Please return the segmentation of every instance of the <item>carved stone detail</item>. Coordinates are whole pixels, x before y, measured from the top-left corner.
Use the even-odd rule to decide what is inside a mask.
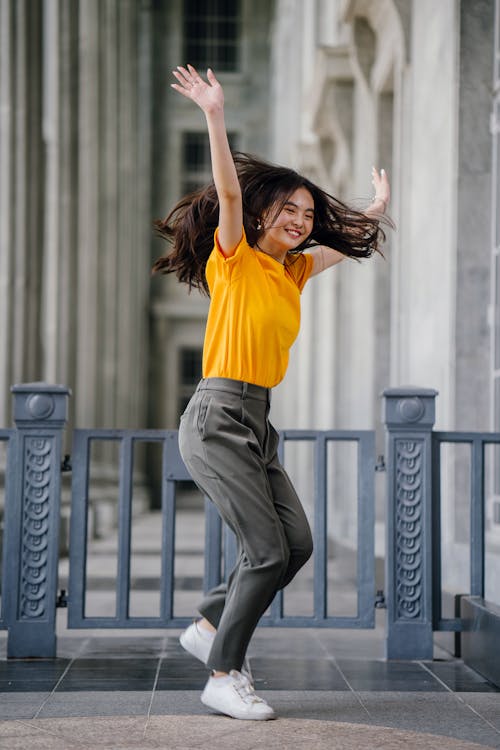
[[[32,437],[25,440],[24,455],[24,471],[22,539],[20,592],[20,619],[29,620],[43,618],[46,612],[47,578],[48,519],[51,484],[51,473],[53,438]]]
[[[422,487],[423,441],[417,440],[396,440],[396,486],[395,490],[396,506],[395,528],[396,534],[396,619],[415,620],[421,618],[423,611],[422,595],[423,535],[422,521],[423,509]]]

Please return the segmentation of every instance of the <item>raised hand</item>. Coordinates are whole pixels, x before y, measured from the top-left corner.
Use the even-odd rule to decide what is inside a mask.
[[[224,101],[223,91],[212,70],[208,68],[207,75],[208,82],[204,81],[194,67],[188,64],[187,68],[180,66],[172,72],[178,82],[177,84],[171,84],[172,88],[184,96],[197,104],[205,114],[223,109]]]
[[[380,169],[380,174],[374,166],[372,169],[372,182],[375,192],[373,203],[379,202],[384,204],[384,211],[385,213],[390,200],[390,184],[386,173],[384,169]]]

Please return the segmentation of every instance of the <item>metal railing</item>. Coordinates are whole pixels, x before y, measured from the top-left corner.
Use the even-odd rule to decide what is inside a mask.
[[[434,630],[461,632],[466,625],[460,617],[442,618],[442,592],[441,505],[441,447],[447,444],[464,444],[470,446],[469,526],[470,530],[469,580],[470,596],[484,597],[485,590],[485,446],[500,444],[500,433],[434,431],[432,435],[433,497],[433,566],[434,575],[433,606]]]
[[[191,620],[174,615],[174,588],[176,525],[176,490],[178,483],[191,480],[178,450],[177,431],[145,430],[102,430],[75,430],[73,434],[72,463],[73,471],[70,546],[70,567],[68,613],[68,627],[75,628],[184,628]],[[283,455],[285,442],[311,442],[314,447],[314,572],[313,584],[314,610],[312,615],[286,615],[283,609],[283,592],[279,592],[271,606],[270,613],[262,618],[261,625],[296,627],[374,627],[374,598],[374,434],[370,431],[320,431],[288,430],[281,433],[280,448]],[[327,449],[330,442],[347,441],[358,445],[357,477],[358,493],[357,594],[357,614],[353,616],[329,616],[327,604],[327,467]],[[95,441],[113,441],[119,444],[118,538],[115,616],[89,616],[85,614],[89,492],[91,444]],[[130,616],[130,572],[134,449],[139,443],[160,443],[162,450],[162,533],[159,616]],[[215,506],[205,499],[205,545],[204,592],[222,582],[222,570],[230,572],[236,560],[236,541],[233,534],[223,525]]]
[[[176,431],[74,430],[69,593],[69,627],[180,627],[187,621],[173,614],[176,484],[189,478],[178,453]],[[387,441],[386,590],[386,654],[389,659],[432,659],[434,630],[460,630],[464,624],[460,619],[443,620],[438,599],[441,591],[439,526],[436,522],[439,506],[439,445],[445,442],[468,442],[472,445],[471,560],[471,594],[484,591],[484,517],[481,509],[484,496],[484,442],[500,443],[499,434],[433,433],[436,391],[428,389],[401,388],[386,390],[383,397]],[[3,605],[0,626],[8,628],[8,657],[55,656],[56,652],[55,619],[57,596],[59,524],[61,493],[61,439],[66,420],[68,389],[61,386],[27,384],[13,387],[15,429],[0,431],[0,440],[8,440],[8,448],[2,581]],[[281,450],[287,441],[309,440],[314,446],[314,542],[314,610],[311,616],[284,615],[282,597],[278,595],[262,625],[333,627],[373,627],[374,618],[374,520],[373,507],[375,460],[373,432],[361,431],[285,431],[282,435]],[[93,440],[116,440],[120,441],[117,604],[114,618],[87,617],[84,612],[89,485],[88,474],[90,447]],[[355,618],[329,617],[327,609],[327,447],[331,441],[357,441],[358,445],[358,542],[357,546],[358,610]],[[162,498],[163,522],[159,617],[146,618],[129,616],[132,467],[134,446],[141,441],[161,443],[163,469]],[[206,503],[204,588],[215,586],[221,579],[221,548],[225,550],[227,569],[235,555],[235,542],[229,536],[224,543],[222,525],[212,504]]]

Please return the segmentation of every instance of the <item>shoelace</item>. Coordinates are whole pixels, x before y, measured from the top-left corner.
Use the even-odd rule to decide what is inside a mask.
[[[232,672],[231,675],[235,680],[233,687],[244,702],[249,704],[254,703],[266,703],[263,699],[257,696],[252,685],[247,678],[242,673]]]

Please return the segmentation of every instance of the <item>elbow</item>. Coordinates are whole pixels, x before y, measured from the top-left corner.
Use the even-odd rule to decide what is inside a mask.
[[[234,204],[241,201],[242,197],[241,190],[238,183],[236,186],[223,188],[218,192],[219,201],[228,204]]]

